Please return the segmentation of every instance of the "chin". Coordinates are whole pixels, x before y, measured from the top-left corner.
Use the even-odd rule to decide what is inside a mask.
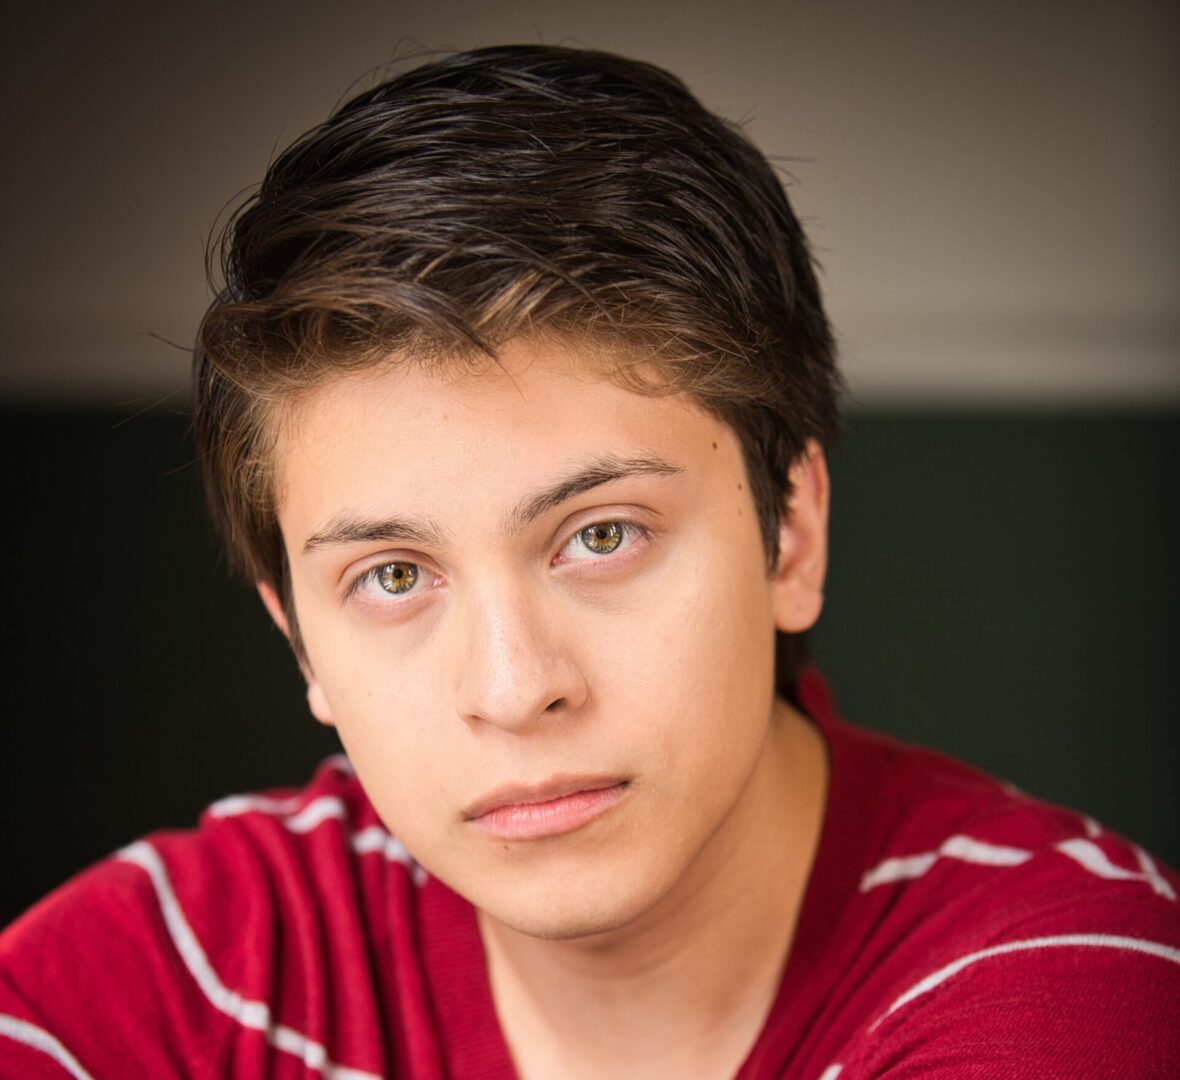
[[[530,912],[518,918],[516,912],[507,913],[509,917],[497,920],[518,933],[541,940],[550,941],[569,941],[599,937],[625,929],[638,916],[617,912],[596,911],[592,912]]]
[[[509,895],[468,897],[485,915],[516,932],[541,940],[566,941],[610,936],[633,925],[659,904],[666,892],[650,883],[640,884],[631,879],[626,890],[605,882],[597,890],[583,880],[544,889],[524,889]]]

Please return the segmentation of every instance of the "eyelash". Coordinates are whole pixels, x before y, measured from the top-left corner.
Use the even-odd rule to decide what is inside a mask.
[[[630,551],[636,543],[650,538],[649,530],[634,522],[621,519],[607,519],[591,522],[574,531],[561,547],[554,561],[564,563],[605,561]],[[371,584],[377,588],[381,574],[390,566],[401,564],[415,567],[419,577],[433,578],[437,576],[421,563],[408,559],[389,559],[370,567],[353,578],[346,591],[344,601],[349,601]],[[617,546],[608,552],[594,552],[587,547],[583,538],[592,529],[616,526],[621,535]],[[586,555],[561,558],[571,546],[580,543]],[[408,599],[429,587],[429,579],[426,584],[410,588],[403,596]],[[381,603],[391,602],[398,599],[397,595],[387,592]]]

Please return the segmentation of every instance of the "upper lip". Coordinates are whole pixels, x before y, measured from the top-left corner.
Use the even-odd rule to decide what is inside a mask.
[[[622,777],[597,775],[564,775],[556,776],[537,784],[507,784],[499,786],[475,801],[463,810],[464,820],[473,820],[503,806],[536,804],[551,801],[580,792],[606,789],[626,782]]]

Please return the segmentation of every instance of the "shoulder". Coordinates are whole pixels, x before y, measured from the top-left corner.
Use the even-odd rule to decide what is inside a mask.
[[[416,868],[402,846],[384,830],[343,758],[327,761],[307,788],[231,797],[209,807],[194,831],[160,833],[136,842],[86,871],[38,904],[0,935],[0,1033],[9,1051],[29,1058],[27,1075],[60,1075],[59,1067],[72,1059],[83,1075],[115,1074],[132,1058],[146,1075],[175,1076],[177,1061],[192,1075],[228,1075],[248,1060],[266,1074],[268,1061],[346,1061],[372,1076],[380,1073],[382,1046],[357,1034],[381,1029],[373,956],[377,950],[395,950],[399,910],[412,922]]]
[[[858,1076],[1168,1076],[1180,1074],[1180,880],[1146,851],[1078,813],[1039,802],[959,762],[829,723],[835,758],[856,762],[873,793],[849,881],[840,932],[849,944],[832,1003],[847,1022],[841,1047],[833,1052],[842,1080]]]
[[[997,886],[991,895],[970,889],[974,903],[900,902],[897,917],[911,925],[908,933],[887,929],[885,951],[877,950],[881,973],[870,1015],[837,1056],[846,1080],[862,1076],[914,1077],[984,1075],[991,1077],[1173,1077],[1180,1073],[1180,930],[1173,900],[1135,891],[1134,882],[1105,880],[1083,887],[1074,875],[1029,874],[1040,882]]]

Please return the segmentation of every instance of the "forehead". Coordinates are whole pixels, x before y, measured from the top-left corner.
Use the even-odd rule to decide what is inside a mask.
[[[419,504],[478,503],[551,478],[555,472],[602,454],[674,456],[682,468],[737,448],[730,428],[683,394],[647,394],[617,386],[602,358],[569,343],[520,339],[503,346],[496,361],[432,365],[397,356],[365,370],[333,377],[306,392],[284,409],[275,430],[275,493],[281,519],[311,511],[310,503],[387,500],[391,492]]]

